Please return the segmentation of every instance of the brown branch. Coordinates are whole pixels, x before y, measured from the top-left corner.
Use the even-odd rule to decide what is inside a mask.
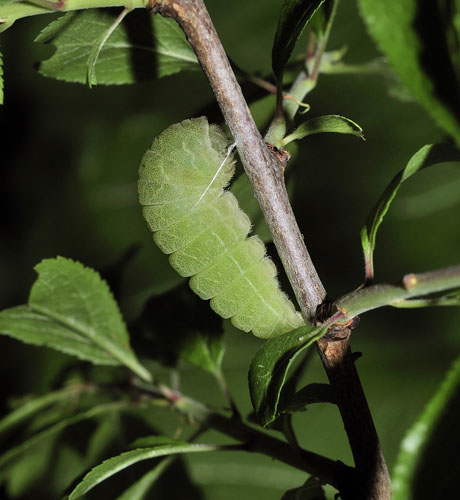
[[[267,148],[255,124],[205,6],[202,0],[157,0],[154,11],[175,18],[185,33],[208,79],[225,119],[235,140],[240,157],[264,216],[304,317],[309,323],[314,322],[317,308],[325,299],[326,293],[306,248],[291,207],[285,186],[282,166]],[[324,339],[319,346],[323,363],[330,379],[336,390],[340,408],[360,479],[350,493],[350,489],[344,485],[339,486],[344,499],[363,500],[390,500],[389,477],[366,400],[346,341],[343,345],[343,353],[336,356],[331,339]],[[358,425],[352,425],[352,418],[357,418]],[[371,456],[372,467],[365,462]],[[365,486],[360,487],[361,480]],[[368,483],[374,486],[367,487]]]

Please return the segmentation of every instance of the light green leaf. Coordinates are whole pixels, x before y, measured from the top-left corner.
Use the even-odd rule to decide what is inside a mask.
[[[293,141],[301,139],[307,136],[319,133],[330,133],[351,134],[364,139],[361,127],[350,119],[337,115],[325,115],[308,120],[304,122],[292,133],[286,136],[281,142],[281,146],[284,146]]]
[[[98,83],[107,85],[128,84],[143,80],[162,77],[185,70],[199,69],[196,58],[182,31],[174,20],[157,15],[153,16],[145,10],[137,9],[116,28],[100,49],[99,56],[94,66]],[[87,63],[92,61],[98,49],[92,48],[98,45],[113,25],[120,11],[88,9],[81,11],[68,13],[46,27],[35,40],[41,43],[50,43],[56,46],[56,51],[51,58],[41,63],[39,69],[41,74],[61,80],[82,83],[86,83],[88,70]]]
[[[458,357],[439,389],[429,402],[425,409],[403,439],[392,476],[393,494],[393,500],[428,500],[454,498],[458,497],[458,482],[456,472],[460,464],[458,450],[460,444],[456,430],[460,416],[459,412],[460,380],[460,359]]]
[[[432,145],[426,145],[414,154],[404,169],[397,174],[386,188],[376,204],[367,217],[365,224],[361,230],[361,242],[364,254],[366,279],[368,282],[372,281],[374,274],[373,254],[375,247],[376,237],[378,229],[382,222],[384,217],[403,182],[421,169],[444,162],[456,162],[460,161],[460,151],[448,144],[434,144]]]
[[[459,82],[450,59],[441,14],[439,8],[440,2],[426,2],[422,5],[418,0],[388,0],[384,1],[360,0],[359,4],[362,16],[371,35],[395,69],[402,81],[425,109],[447,133],[454,137],[458,145],[460,145],[460,96],[458,92]]]
[[[28,307],[13,308],[2,312],[0,318],[4,319],[0,327],[0,331],[24,341],[36,344],[41,342],[40,336],[44,334],[46,345],[97,363],[125,365],[144,380],[151,381],[151,375],[138,361],[129,344],[129,336],[117,305],[107,285],[94,270],[85,267],[81,264],[65,258],[59,257],[55,259],[46,259],[35,267],[39,275],[30,292]]]
[[[168,457],[159,462],[156,466],[144,475],[121,494],[116,500],[143,500],[152,486],[162,474],[167,467],[171,464],[173,457]]]
[[[73,386],[69,386],[68,388],[58,391],[52,392],[43,396],[38,397],[28,401],[9,413],[0,420],[0,433],[3,433],[20,424],[46,408],[57,402],[65,401],[73,397],[77,389]]]
[[[119,361],[114,358],[108,353],[93,343],[77,332],[70,328],[57,322],[47,315],[35,312],[28,306],[17,306],[0,312],[0,333],[11,337],[26,343],[41,346],[47,346],[65,353],[99,365],[120,365]]]
[[[110,458],[94,468],[89,472],[70,494],[69,500],[74,500],[84,495],[100,483],[108,478],[132,465],[141,461],[164,456],[186,453],[213,451],[217,451],[220,447],[215,445],[197,444],[190,444],[178,441],[174,444],[169,444],[146,448],[137,449],[125,452],[120,455]]]
[[[325,0],[325,1],[316,12],[311,21],[311,29],[315,34],[319,41],[326,36],[328,36],[328,32],[330,29],[338,2],[338,0]]]
[[[61,420],[56,423],[37,433],[22,443],[0,455],[0,468],[4,466],[19,456],[26,451],[32,446],[44,439],[54,435],[64,429],[81,421],[94,418],[107,413],[117,412],[124,409],[134,407],[133,403],[129,402],[116,402],[112,403],[102,404],[94,407],[89,410]]]
[[[130,8],[125,8],[116,18],[110,26],[100,35],[99,39],[94,41],[88,57],[87,64],[87,82],[90,88],[97,84],[97,80],[95,67],[101,51],[114,30],[118,27],[125,17],[131,10]]]
[[[286,65],[295,45],[304,29],[308,24],[317,10],[325,0],[285,0],[280,13],[272,51],[272,65],[274,73],[278,81],[281,81],[284,68]]]
[[[319,327],[301,327],[282,336],[268,340],[261,349],[255,355],[251,363],[249,371],[249,384],[251,400],[260,424],[266,426],[276,419],[280,412],[279,407],[282,390],[287,378],[288,371],[297,356],[308,348],[326,332],[327,328]]]

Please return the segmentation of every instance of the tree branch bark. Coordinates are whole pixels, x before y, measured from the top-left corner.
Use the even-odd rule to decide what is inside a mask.
[[[202,0],[157,0],[154,11],[175,18],[185,33],[206,75],[235,141],[240,157],[264,216],[273,236],[273,240],[295,294],[305,320],[310,323],[314,321],[318,306],[324,302],[326,293],[307,250],[291,207],[285,185],[282,165],[270,152],[259,133],[206,8]],[[348,346],[348,341],[341,340],[343,354],[335,357],[334,350],[329,348],[332,339],[323,339],[319,345],[321,357],[329,378],[336,391],[342,416],[356,463],[358,480],[352,492],[341,490],[344,500],[387,500],[391,498],[388,473],[365,397]],[[362,481],[379,487],[360,486]],[[372,467],[365,463],[372,456]],[[356,417],[359,425],[352,425],[352,420]]]

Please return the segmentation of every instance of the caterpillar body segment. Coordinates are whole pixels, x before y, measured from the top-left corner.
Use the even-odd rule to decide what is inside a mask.
[[[267,338],[280,335],[303,325],[303,319],[279,287],[274,264],[265,254],[264,244],[257,236],[247,237],[251,227],[248,217],[239,209],[237,201],[233,194],[225,190],[234,172],[234,158],[227,158],[227,141],[222,131],[202,117],[173,125],[156,137],[151,147],[144,155],[139,172],[139,198],[147,224],[154,233],[153,238],[163,252],[170,255],[170,263],[180,275],[190,277],[190,288],[202,298],[210,301],[211,308],[224,318],[229,318],[236,327],[262,338]]]

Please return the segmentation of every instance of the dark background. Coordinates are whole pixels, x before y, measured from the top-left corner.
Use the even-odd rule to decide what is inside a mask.
[[[0,308],[25,303],[36,273],[32,269],[41,259],[61,255],[74,258],[102,272],[110,281],[128,321],[136,319],[147,297],[170,289],[181,281],[167,266],[167,259],[154,249],[136,201],[136,175],[140,158],[156,134],[172,123],[200,114],[214,99],[201,72],[179,74],[158,81],[131,86],[88,88],[47,79],[37,74],[33,65],[51,52],[50,48],[33,45],[33,38],[48,21],[45,16],[19,21],[0,40],[4,56],[5,104],[0,111]],[[362,125],[367,141],[363,142],[351,136],[319,135],[303,140],[290,172],[295,178],[293,205],[308,247],[326,289],[333,298],[358,286],[364,277],[359,232],[366,215],[389,180],[422,145],[442,140],[443,134],[417,104],[391,99],[384,79],[377,76],[323,76],[307,100],[311,105],[310,115],[341,114]],[[395,461],[400,439],[433,394],[460,347],[459,313],[456,309],[397,310],[388,308],[368,313],[353,334],[353,349],[365,353],[357,364],[390,467]],[[419,272],[457,263],[460,245],[459,214],[460,173],[457,166],[447,165],[424,171],[402,188],[379,233],[375,259],[377,280],[393,281],[407,272]],[[265,458],[237,453],[195,456],[187,460],[189,478],[204,489],[203,497],[215,500],[241,498],[279,499],[283,491],[303,483],[303,474]],[[247,71],[267,73],[280,2],[273,0],[260,2],[208,0],[207,5],[229,56]],[[0,339],[0,382],[3,414],[10,396],[46,391],[70,358],[50,350],[27,346],[5,337]],[[351,459],[336,407],[320,404],[294,418],[303,447],[350,463]],[[261,341],[227,326],[226,339],[228,346],[224,366],[232,391],[244,412],[251,410],[247,387],[247,367]],[[344,2],[340,5],[329,48],[348,46],[348,62],[363,63],[379,55],[367,35],[354,3]],[[184,365],[183,391],[215,403],[224,404],[211,378],[196,370]],[[260,126],[264,127],[275,104],[270,96],[251,108]],[[172,435],[179,424],[160,411],[157,417],[159,430]],[[306,372],[308,381],[324,381],[324,374],[316,358]],[[189,493],[179,492],[167,498],[188,498]],[[137,252],[128,259],[131,248]]]

